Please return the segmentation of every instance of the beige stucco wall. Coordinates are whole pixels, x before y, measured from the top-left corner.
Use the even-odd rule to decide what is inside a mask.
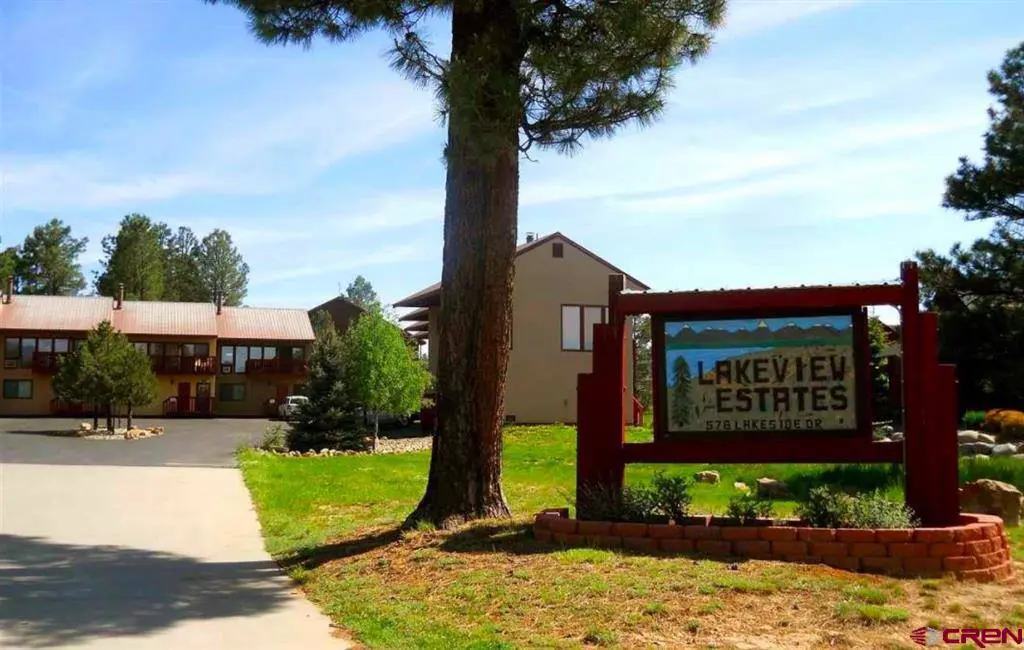
[[[608,276],[615,271],[563,240],[555,239],[517,256],[513,298],[512,347],[509,357],[506,394],[506,413],[520,423],[575,423],[577,410],[577,375],[592,371],[592,353],[588,351],[562,351],[561,310],[563,305],[608,306]],[[632,357],[629,345],[631,337],[627,330],[624,360],[627,371],[627,383],[623,398],[625,421],[630,421],[632,397]],[[436,310],[431,310],[429,322],[429,369],[436,374],[437,362]],[[555,241],[563,243],[563,258],[553,258],[551,246]],[[640,289],[627,282],[627,289]]]
[[[576,422],[578,374],[592,371],[592,353],[588,351],[562,351],[562,305],[608,306],[608,276],[614,271],[563,240],[563,258],[555,258],[552,254],[552,242],[547,242],[518,256],[513,295],[513,346],[510,353],[506,397],[506,414],[514,416],[517,422],[535,423],[560,422],[572,423]],[[623,399],[627,422],[630,417],[632,386],[632,366],[625,356],[627,372],[627,384]],[[627,331],[626,342],[631,339]]]

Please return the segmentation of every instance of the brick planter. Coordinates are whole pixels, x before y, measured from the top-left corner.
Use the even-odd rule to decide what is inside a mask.
[[[1012,580],[1014,576],[1007,537],[1000,518],[982,514],[961,514],[960,525],[944,528],[894,529],[822,529],[794,526],[730,526],[718,519],[689,518],[685,525],[655,525],[581,521],[569,518],[567,509],[551,509],[537,515],[534,524],[535,539],[569,545],[580,545],[673,553],[703,553],[708,555],[744,557],[806,563],[821,563],[852,571],[920,577],[954,574],[960,579],[986,582]]]

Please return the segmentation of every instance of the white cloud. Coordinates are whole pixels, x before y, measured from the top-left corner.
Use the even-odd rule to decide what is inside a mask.
[[[425,246],[410,244],[398,244],[386,246],[369,252],[360,252],[353,250],[341,250],[327,251],[314,262],[278,269],[267,270],[263,268],[251,276],[250,285],[263,285],[354,269],[360,269],[370,266],[390,264],[426,259],[430,252]]]
[[[847,8],[860,2],[860,0],[740,0],[729,3],[725,27],[717,40],[721,41],[740,38],[773,29],[815,14]]]

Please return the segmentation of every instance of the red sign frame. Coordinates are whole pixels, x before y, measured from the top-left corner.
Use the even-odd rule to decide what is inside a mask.
[[[938,364],[936,314],[920,312],[918,268],[912,261],[901,265],[901,284],[804,287],[702,292],[623,292],[624,278],[618,274],[609,277],[609,322],[594,326],[593,371],[579,376],[577,430],[577,490],[593,484],[622,488],[626,463],[903,463],[906,500],[926,526],[954,525],[958,520],[958,472],[956,383],[954,366]],[[901,310],[901,328],[904,442],[876,442],[872,440],[868,356],[862,353],[858,359],[858,411],[859,430],[825,434],[788,431],[742,435],[687,436],[685,440],[626,443],[624,401],[627,349],[625,317],[644,313],[662,321],[667,317],[765,317],[772,314],[855,313],[861,322],[854,336],[863,348],[867,335],[866,306],[889,305]],[[659,354],[654,350],[653,361],[660,364]],[[664,431],[663,422],[654,429]],[[651,373],[661,372],[655,364]]]

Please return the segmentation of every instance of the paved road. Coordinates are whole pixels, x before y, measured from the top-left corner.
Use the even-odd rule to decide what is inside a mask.
[[[157,425],[164,426],[167,432],[164,436],[137,441],[111,441],[61,437],[51,433],[76,429],[81,420],[62,418],[0,418],[0,464],[25,464],[132,466],[192,466],[235,467],[234,455],[239,445],[250,445],[259,440],[270,421],[263,419],[220,419],[200,420],[164,419],[138,419],[138,426],[147,427]]]
[[[89,441],[13,431],[45,430],[48,421],[1,421],[0,467],[0,649],[71,648],[82,650],[263,650],[337,650],[350,645],[332,635],[328,620],[297,592],[264,551],[254,511],[238,470],[229,466],[237,443],[259,436],[265,423],[254,421],[167,422],[168,433],[160,438],[137,441]]]

